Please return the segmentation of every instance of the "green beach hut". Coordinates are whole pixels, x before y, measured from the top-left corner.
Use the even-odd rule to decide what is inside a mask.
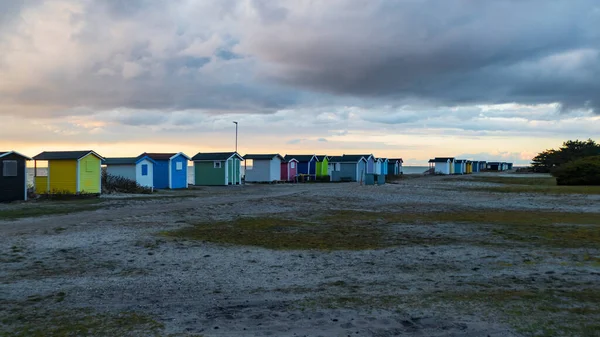
[[[316,155],[317,160],[316,165],[316,177],[323,177],[328,176],[330,175],[329,170],[329,157],[326,155]]]
[[[198,186],[218,186],[237,185],[241,184],[241,163],[244,159],[236,152],[221,152],[217,153],[197,153],[192,159],[194,166],[194,184]]]

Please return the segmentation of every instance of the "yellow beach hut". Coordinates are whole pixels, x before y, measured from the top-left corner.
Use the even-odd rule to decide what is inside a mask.
[[[104,158],[95,152],[90,150],[84,151],[73,151],[43,152],[33,157],[35,169],[34,178],[35,190],[37,194],[56,193],[101,193],[101,163]],[[43,161],[47,162],[47,171],[46,175],[39,175],[37,167],[39,161]]]

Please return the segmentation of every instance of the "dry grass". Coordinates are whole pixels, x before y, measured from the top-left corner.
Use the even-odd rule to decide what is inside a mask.
[[[505,240],[529,244],[559,247],[600,247],[600,215],[594,213],[482,210],[468,210],[452,212],[405,213],[340,210],[304,218],[242,217],[227,221],[200,223],[173,231],[163,232],[164,236],[175,238],[195,240],[224,244],[258,246],[273,249],[297,250],[306,249],[329,250],[363,250],[405,245],[430,245],[459,243],[457,239],[448,236],[421,234],[411,231],[398,229],[398,225],[409,224],[414,225],[433,226],[437,224],[462,223],[474,225],[474,230],[484,230],[493,233],[489,240],[472,242],[461,240],[460,243],[482,245],[498,244],[497,236]]]
[[[499,176],[495,177],[479,176],[473,176],[468,178],[480,182],[504,184],[508,186],[482,187],[475,187],[469,188],[480,191],[506,193],[530,193],[553,194],[600,194],[600,186],[556,186],[556,179],[552,177],[525,177],[521,178],[511,177],[503,177]],[[457,178],[457,180],[465,180],[463,179]]]
[[[405,244],[436,244],[454,242],[446,238],[431,238],[412,235],[395,233],[386,226],[387,222],[354,219],[358,221],[324,221],[324,219],[286,219],[270,217],[247,217],[228,221],[198,224],[173,231],[163,232],[162,235],[175,238],[197,240],[225,244],[260,246],[265,248],[289,250],[314,249],[319,250],[360,250],[375,249]]]
[[[96,210],[101,208],[102,199],[96,199],[69,200],[61,201],[39,201],[17,205],[13,208],[2,210],[0,210],[0,220],[14,220],[22,218],[55,215],[60,215],[79,212]]]
[[[468,293],[449,293],[440,296],[441,302],[460,303],[470,310],[479,310],[483,307],[490,311],[492,315],[498,317],[514,326],[517,330],[527,336],[576,336],[587,337],[597,336],[600,328],[600,288],[585,288],[577,290],[496,290]]]
[[[398,223],[412,223],[428,225],[439,223],[465,223],[477,225],[491,225],[492,232],[508,240],[560,247],[600,247],[600,214],[596,213],[555,212],[533,211],[492,210],[472,209],[452,212],[405,213],[350,211],[335,211],[326,216],[327,221],[339,222]]]

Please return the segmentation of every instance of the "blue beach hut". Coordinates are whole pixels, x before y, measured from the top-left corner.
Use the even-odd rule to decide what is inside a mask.
[[[181,152],[179,153],[143,153],[137,158],[150,157],[154,162],[153,173],[154,177],[153,178],[154,188],[161,189],[171,189],[188,188],[188,183],[187,179],[188,171],[188,161],[191,160],[188,156]]]

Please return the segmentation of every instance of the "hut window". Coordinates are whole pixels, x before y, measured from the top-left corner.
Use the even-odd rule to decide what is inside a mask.
[[[3,176],[8,177],[18,176],[17,175],[17,161],[15,160],[7,160],[2,163],[4,163],[3,168]]]
[[[146,164],[142,164],[141,167],[141,172],[142,176],[147,176],[148,174],[148,165]]]
[[[217,161],[215,161],[214,164],[214,168],[220,169],[221,167],[221,162]]]
[[[295,163],[293,160],[290,164],[290,168],[294,169],[295,167]]]
[[[183,167],[182,162],[176,162],[176,170],[178,170],[178,171],[183,169]]]
[[[85,168],[86,168],[86,172],[93,172],[93,163],[89,161],[86,161]]]

